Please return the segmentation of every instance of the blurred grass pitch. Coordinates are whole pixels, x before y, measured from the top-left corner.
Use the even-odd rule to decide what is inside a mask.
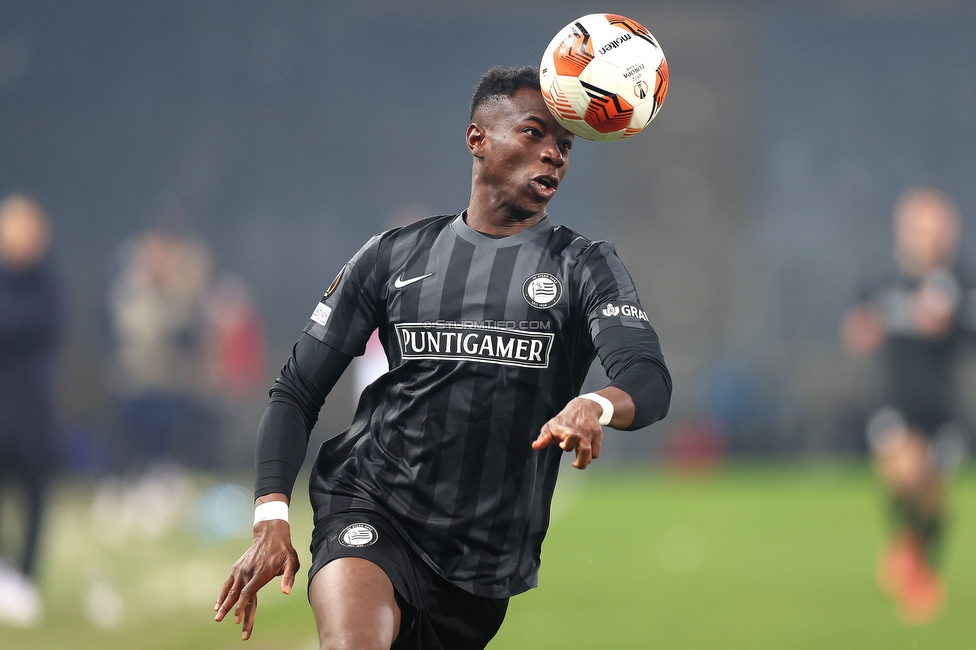
[[[900,624],[893,604],[876,589],[874,564],[884,539],[883,498],[868,468],[862,464],[734,464],[714,474],[685,479],[647,468],[626,468],[597,463],[585,472],[565,468],[556,495],[550,532],[544,546],[540,588],[512,599],[507,620],[489,650],[696,648],[728,649],[969,648],[976,633],[976,546],[976,472],[968,468],[953,481],[951,518],[944,563],[948,594],[948,608],[933,624],[915,628]],[[98,486],[86,481],[63,481],[57,489],[49,517],[40,585],[46,603],[43,624],[37,629],[0,628],[0,648],[185,649],[315,649],[314,625],[304,592],[311,518],[302,480],[296,489],[292,515],[293,539],[304,565],[292,596],[281,595],[276,581],[261,592],[254,637],[241,646],[238,627],[212,621],[212,603],[231,564],[247,547],[249,539],[201,532],[199,507],[228,493],[214,493],[223,482],[196,475],[185,489],[183,518],[155,537],[131,533],[123,544],[111,543],[94,513]]]

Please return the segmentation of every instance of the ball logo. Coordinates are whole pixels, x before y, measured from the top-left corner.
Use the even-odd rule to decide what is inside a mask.
[[[649,89],[648,83],[644,81],[640,81],[635,84],[634,93],[637,97],[641,99],[646,99]]]
[[[607,304],[602,311],[603,315],[607,317],[612,317],[616,316],[620,314],[620,308],[615,306],[611,303],[607,303]]]
[[[604,55],[608,52],[621,46],[621,44],[631,40],[631,34],[625,33],[609,42],[601,48],[598,51],[600,55]]]
[[[556,277],[548,273],[538,273],[529,277],[525,282],[522,289],[523,296],[528,304],[538,309],[548,309],[558,302],[562,293],[562,285]]]
[[[343,546],[351,548],[357,548],[369,546],[375,543],[378,539],[377,531],[371,525],[364,523],[357,523],[346,527],[338,536],[338,542]]]

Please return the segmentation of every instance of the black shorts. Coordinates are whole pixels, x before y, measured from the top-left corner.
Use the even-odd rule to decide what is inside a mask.
[[[363,558],[379,566],[391,580],[401,612],[400,633],[391,650],[482,650],[498,631],[506,613],[509,598],[496,599],[476,596],[454,585],[436,573],[382,515],[372,511],[353,510],[328,515],[316,524],[311,543],[312,563],[309,573],[309,585],[317,571],[334,559],[345,557]]]

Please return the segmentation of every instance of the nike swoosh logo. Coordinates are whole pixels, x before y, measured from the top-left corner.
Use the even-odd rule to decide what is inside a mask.
[[[420,281],[433,275],[433,273],[427,273],[427,274],[404,280],[402,275],[395,280],[394,284],[395,288],[400,289]]]

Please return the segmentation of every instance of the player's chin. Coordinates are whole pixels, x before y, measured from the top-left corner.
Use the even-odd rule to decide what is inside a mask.
[[[545,211],[547,205],[551,199],[551,196],[547,196],[534,191],[530,190],[522,194],[516,202],[516,211],[524,215],[524,218],[529,218],[537,215]]]

